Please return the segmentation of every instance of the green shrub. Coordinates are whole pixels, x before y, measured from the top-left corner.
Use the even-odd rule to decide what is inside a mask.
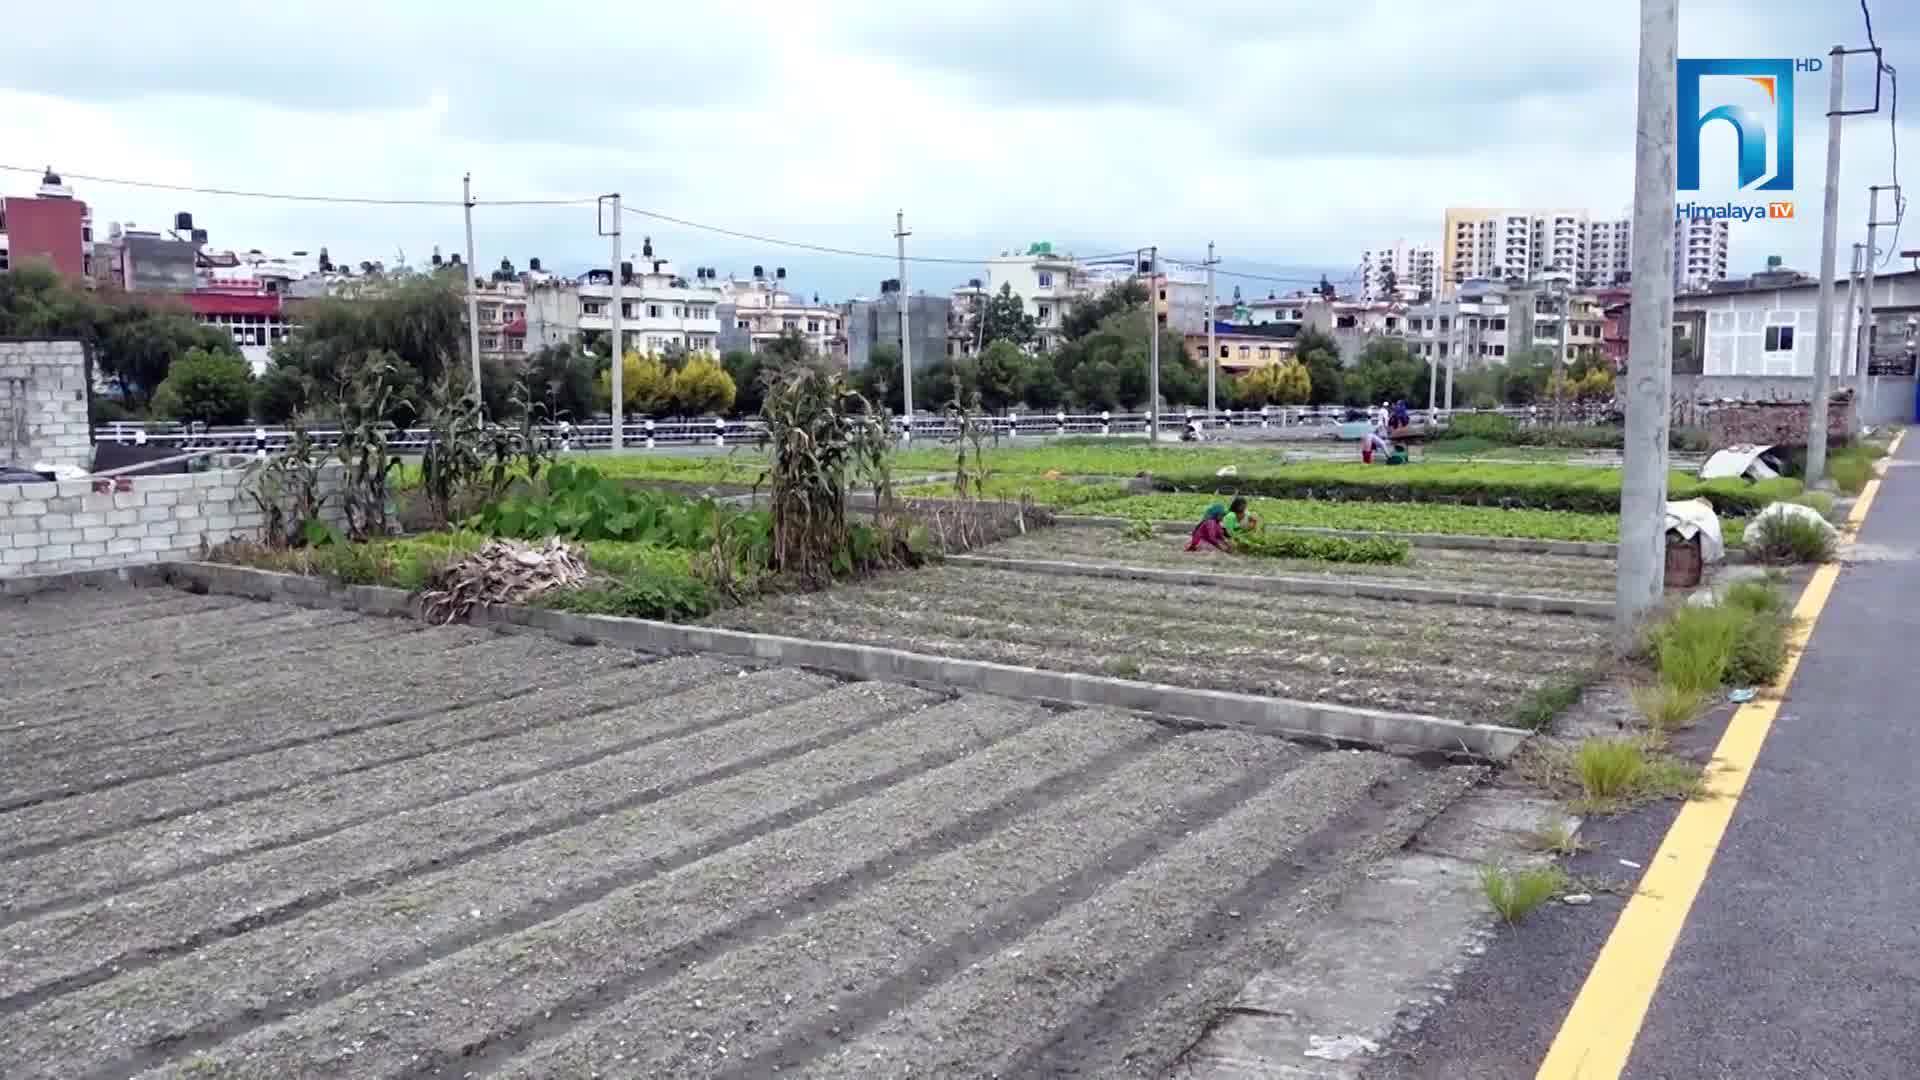
[[[1763,581],[1755,580],[1744,580],[1729,585],[1722,598],[1722,603],[1726,606],[1763,616],[1783,616],[1787,610],[1787,599],[1779,589]]]
[[[1861,443],[1832,452],[1828,462],[1828,471],[1835,484],[1844,492],[1850,495],[1859,495],[1873,475],[1872,463],[1885,455],[1885,449],[1875,444]]]
[[[1771,685],[1786,665],[1791,618],[1782,613],[1744,611],[1724,677],[1729,686],[1752,687]]]
[[[581,540],[642,541],[665,547],[698,550],[710,544],[719,521],[737,518],[750,529],[753,549],[764,555],[771,526],[764,512],[743,512],[721,506],[710,499],[694,499],[667,493],[631,489],[621,482],[605,479],[594,468],[563,460],[547,470],[541,482],[531,490],[496,501],[471,519],[470,526],[494,535],[533,539],[555,534]]]
[[[1529,692],[1509,710],[1507,721],[1509,726],[1535,731],[1545,731],[1555,718],[1578,702],[1584,694],[1591,677],[1583,677],[1544,684]]]
[[[1274,531],[1243,533],[1233,536],[1231,549],[1235,554],[1266,558],[1304,559],[1342,563],[1387,564],[1406,563],[1412,547],[1407,541],[1376,538],[1362,539]]]
[[[1447,440],[1467,438],[1481,439],[1498,444],[1513,445],[1518,427],[1512,418],[1499,414],[1461,414],[1453,417],[1447,426],[1436,434],[1434,438]]]
[[[553,591],[542,594],[534,601],[540,606],[582,614],[596,614],[669,621],[683,621],[702,617],[714,609],[714,597],[707,584],[688,574],[676,575],[662,571],[645,570],[617,579],[609,584]]]
[[[105,424],[133,419],[135,415],[122,402],[112,397],[96,393],[89,397],[88,405],[89,423],[96,425]]]
[[[1743,546],[1754,558],[1771,563],[1821,563],[1831,561],[1837,551],[1837,539],[1832,529],[1819,522],[1806,520],[1796,516],[1782,514],[1757,521],[1744,532]]]
[[[238,354],[193,348],[172,364],[165,379],[155,391],[152,408],[156,416],[174,420],[212,424],[237,424],[247,421],[252,407],[252,372],[250,364]]]
[[[1722,607],[1687,607],[1676,611],[1652,631],[1651,644],[1656,667],[1665,683],[1681,691],[1707,694],[1721,686],[1726,676],[1746,615],[1737,609]]]
[[[1823,516],[1831,520],[1835,504],[1835,499],[1830,493],[1819,491],[1806,491],[1785,501],[1793,504],[1804,506],[1814,509]]]
[[[1663,735],[1689,725],[1705,703],[1705,695],[1662,683],[1653,685],[1632,687],[1630,691],[1631,700],[1651,730]]]
[[[1492,866],[1482,867],[1480,879],[1484,895],[1495,912],[1508,924],[1516,924],[1541,905],[1552,899],[1566,888],[1568,879],[1559,866],[1549,866],[1514,871]]]

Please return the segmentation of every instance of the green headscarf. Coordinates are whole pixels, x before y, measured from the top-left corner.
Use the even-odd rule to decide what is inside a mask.
[[[1217,502],[1210,505],[1207,509],[1205,515],[1205,519],[1214,520],[1223,519],[1227,512],[1226,504]]]

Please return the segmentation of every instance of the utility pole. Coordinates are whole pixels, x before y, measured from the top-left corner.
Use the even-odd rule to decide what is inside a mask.
[[[476,402],[483,400],[481,393],[481,365],[480,361],[477,295],[474,275],[478,269],[474,259],[474,250],[472,212],[474,204],[471,193],[471,176],[468,172],[463,178],[463,202],[465,222],[466,272],[465,288],[467,304],[467,315],[472,385],[472,392]]]
[[[1866,358],[1864,350],[1857,348],[1855,320],[1862,266],[1863,244],[1853,243],[1846,306],[1844,312],[1840,342],[1843,353],[1840,366],[1843,374],[1851,370],[1855,371],[1858,388],[1855,402],[1864,402],[1864,390],[1866,383]]]
[[[1673,258],[1677,147],[1676,102],[1677,0],[1641,0],[1638,76],[1630,334],[1620,534],[1615,603],[1617,641],[1624,647],[1633,641],[1643,618],[1657,606],[1663,589],[1672,355]]]
[[[1812,490],[1825,478],[1829,408],[1829,383],[1832,354],[1833,312],[1842,127],[1844,117],[1843,104],[1845,50],[1838,44],[1831,49],[1827,147],[1822,246],[1816,320],[1816,344],[1809,414],[1809,427],[1805,485]]]
[[[1160,338],[1158,312],[1157,245],[1148,249],[1148,269],[1150,356],[1150,445],[1157,446],[1160,426],[1160,380],[1159,376],[1160,360]]]
[[[914,414],[913,393],[913,366],[911,353],[909,329],[909,303],[908,299],[905,254],[905,238],[911,233],[904,228],[904,210],[896,210],[896,236],[898,251],[898,302],[901,339],[903,398],[906,427],[906,443],[911,444]]]
[[[623,306],[624,302],[621,239],[622,212],[620,193],[614,193],[601,199],[602,208],[610,205],[611,228],[602,222],[601,233],[611,237],[611,302],[610,306],[611,418],[610,449],[617,452],[623,448]]]
[[[1215,244],[1209,241],[1206,268],[1207,305],[1206,310],[1207,401],[1208,423],[1212,425],[1217,409],[1217,378],[1218,366],[1215,345],[1215,278],[1214,265],[1218,261],[1215,256]]]
[[[1873,293],[1876,266],[1878,261],[1877,236],[1878,227],[1883,224],[1892,225],[1896,222],[1881,222],[1877,209],[1880,192],[1889,190],[1894,193],[1893,203],[1897,208],[1901,200],[1898,185],[1875,185],[1870,187],[1870,206],[1867,239],[1865,247],[1862,311],[1862,342],[1861,357],[1856,374],[1856,411],[1866,405],[1869,383],[1869,370],[1873,352],[1874,328],[1874,302]]]

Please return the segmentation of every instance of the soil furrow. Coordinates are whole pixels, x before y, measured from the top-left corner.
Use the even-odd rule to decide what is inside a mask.
[[[58,592],[28,599],[11,611],[9,632],[0,637],[0,657],[19,656],[45,648],[58,648],[58,643],[67,636],[105,627],[121,627],[135,633],[145,633],[158,620],[244,605],[247,601],[235,598],[200,596],[168,590],[129,589],[119,590]]]
[[[217,728],[176,733],[113,756],[126,762],[104,773],[97,757],[80,756],[45,764],[37,771],[21,765],[19,779],[0,778],[0,785],[55,782],[0,805],[0,813],[52,799],[98,791],[219,762],[277,751],[431,716],[458,705],[522,697],[548,686],[577,679],[592,671],[630,663],[633,652],[565,646],[531,637],[461,650],[457,668],[435,660],[414,664],[377,686],[352,685],[339,678],[297,679],[272,694],[242,694],[208,704]]]
[[[884,1012],[909,1000],[920,982],[966,966],[973,955],[995,952],[1000,936],[1018,937],[1021,925],[1036,924],[1155,855],[1178,838],[1226,813],[1308,756],[1279,740],[1213,731],[1185,737],[1125,767],[1104,782],[957,849],[914,865],[835,906],[796,921],[782,932],[695,965],[665,984],[626,999],[585,1028],[538,1045],[499,1070],[517,1078],[569,1075],[592,1069],[588,1063],[618,1060],[626,1070],[658,1075],[708,1075],[735,1063],[746,1073],[762,1072],[769,1064],[751,1059],[787,1042],[803,1043],[861,1023],[870,1008]],[[484,1074],[492,1057],[482,1056],[467,1065]]]
[[[530,730],[310,784],[269,797],[236,802],[14,861],[0,884],[0,925],[89,898],[169,879],[233,857],[301,843],[392,814],[425,807],[478,790],[528,778],[676,735],[689,696],[730,687],[736,669],[719,661],[690,657],[660,661],[587,679],[590,695],[514,702],[517,723]]]
[[[1348,823],[1356,805],[1369,801],[1371,788],[1419,769],[1408,761],[1375,754],[1323,753],[1299,773],[1268,786],[1229,814],[1178,842],[1160,856],[1016,938],[1001,940],[999,950],[960,970],[946,971],[914,1001],[888,1012],[884,1002],[873,1001],[872,1028],[839,1045],[817,1039],[800,1041],[774,1061],[812,1076],[1011,1075],[1014,1065],[1101,1002],[1132,970],[1183,939],[1202,957],[1210,944],[1201,934],[1222,903],[1238,903],[1251,894],[1286,896],[1309,882],[1316,869],[1314,852],[1324,844],[1356,839]]]
[[[495,937],[524,930],[625,888],[755,840],[938,767],[1044,721],[1044,711],[1024,706],[985,709],[954,700],[915,711],[848,740],[632,811],[601,818],[451,870],[437,871],[237,939],[213,943],[195,954],[57,999],[24,1014],[12,1039],[0,1033],[0,1060],[55,1060],[74,1030],[86,1027],[97,1077],[117,1076],[214,1046],[241,1025],[277,1020],[320,1005],[377,980],[394,978]],[[832,705],[862,710],[887,709],[898,691],[866,683]],[[298,980],[289,993],[288,971]]]
[[[9,694],[17,687],[35,689],[57,676],[76,678],[119,664],[174,660],[198,650],[211,649],[274,631],[276,625],[299,624],[298,611],[271,605],[240,602],[230,607],[219,607],[127,627],[110,624],[93,629],[38,639],[42,646],[32,652],[16,652],[4,657],[9,667],[35,676],[34,681],[8,684]],[[139,647],[128,650],[129,638],[139,637]],[[341,622],[345,613],[333,612],[331,621]],[[307,613],[307,623],[323,613]]]
[[[606,678],[628,676],[625,661],[558,685],[496,700],[455,705],[420,718],[298,745],[284,750],[249,756],[13,811],[2,818],[12,835],[35,837],[34,841],[0,852],[0,861],[25,857],[204,810],[272,796],[320,779],[342,777],[520,733],[549,724],[549,715],[588,716],[631,701],[607,701]],[[675,665],[708,663],[688,656],[670,661]],[[629,661],[652,665],[651,657],[633,653]],[[716,661],[723,669],[734,670],[729,661]]]
[[[684,965],[778,930],[780,926],[909,865],[1029,813],[1101,779],[1171,734],[1152,723],[1113,716],[1077,714],[1059,718],[883,791],[614,894],[554,921],[476,946],[404,976],[368,987],[292,1019],[241,1036],[197,1056],[195,1062],[240,1078],[348,1072],[360,1077],[464,1073],[466,1058],[496,1042],[522,1046],[540,1037],[546,1018],[602,1007],[649,983],[673,977]],[[343,1047],[338,1031],[379,1027],[380,1039]],[[156,1075],[191,1076],[176,1066]]]
[[[705,716],[714,722],[686,735],[412,812],[397,814],[293,847],[219,864],[192,876],[0,928],[0,952],[9,956],[9,967],[0,973],[0,1013],[19,1010],[47,997],[196,949],[207,942],[279,923],[351,895],[373,891],[399,876],[464,863],[529,839],[549,835],[601,815],[642,805],[845,737],[879,720],[863,716],[851,721],[788,706],[784,723],[758,723],[770,699],[790,700],[794,681],[822,690],[833,685],[826,678],[782,670],[739,687]],[[698,706],[683,709],[682,718],[694,720]],[[911,691],[913,702],[929,700],[922,692]]]

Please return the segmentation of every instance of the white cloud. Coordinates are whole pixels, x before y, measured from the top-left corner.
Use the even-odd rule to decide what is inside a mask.
[[[979,256],[1040,238],[1086,252],[1147,244],[1192,257],[1214,239],[1225,257],[1251,264],[1350,268],[1361,249],[1398,239],[1437,239],[1444,206],[1549,204],[1615,211],[1631,200],[1636,32],[1633,3],[1541,4],[1529,0],[1129,3],[821,4],[641,5],[333,3],[243,7],[72,2],[35,8],[31,33],[0,43],[0,163],[229,188],[457,198],[461,173],[472,170],[478,198],[622,193],[629,203],[736,229],[888,253],[895,207],[906,208],[916,253]],[[328,245],[338,258],[386,258],[460,244],[459,210],[343,207],[168,194],[77,182],[101,220],[153,222],[190,209],[218,242],[279,251]],[[1685,5],[1682,55],[1809,55],[1864,36],[1849,5],[1725,1]],[[630,221],[630,247],[647,231],[676,260],[734,270],[778,263],[830,296],[871,289],[890,264],[788,252],[657,222]],[[591,208],[482,208],[476,215],[477,260],[578,265],[603,256]],[[1817,263],[1825,80],[1803,78],[1799,98],[1798,220],[1735,230],[1735,265],[1755,266],[1773,252],[1808,270]],[[1891,175],[1885,117],[1850,121],[1842,187],[1843,245],[1861,230],[1867,184]],[[1892,64],[1920,53],[1920,14],[1883,2],[1876,30]],[[936,289],[970,276],[965,266],[913,268],[914,283]],[[0,173],[0,191],[29,191],[32,177]],[[1920,162],[1920,126],[1902,127]]]

